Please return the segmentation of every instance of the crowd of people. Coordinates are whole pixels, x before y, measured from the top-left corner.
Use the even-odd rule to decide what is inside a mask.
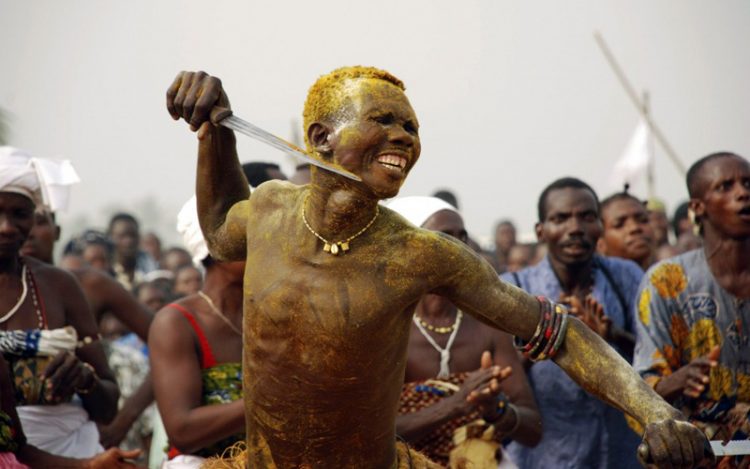
[[[350,67],[322,77],[311,89],[305,108],[306,143],[310,151],[359,175],[360,183],[302,164],[288,180],[277,165],[255,162],[238,165],[233,133],[212,123],[208,110],[230,106],[220,82],[204,74],[181,74],[167,93],[170,114],[188,121],[199,138],[199,192],[175,215],[182,246],[163,247],[158,233],[143,233],[136,213],[115,213],[104,231],[81,226],[78,233],[60,233],[55,192],[66,185],[50,179],[55,163],[7,146],[0,153],[0,467],[121,467],[194,468],[231,463],[231,457],[250,467],[296,467],[607,468],[636,467],[645,461],[670,467],[748,467],[750,457],[741,455],[703,461],[705,440],[745,440],[750,433],[750,164],[740,155],[720,151],[697,160],[686,175],[687,199],[669,220],[664,204],[655,199],[646,201],[625,189],[602,199],[587,182],[568,176],[550,182],[537,199],[536,243],[519,243],[511,220],[497,222],[493,246],[484,248],[471,239],[455,195],[446,189],[429,196],[399,197],[398,189],[419,155],[418,124],[398,78],[377,69]],[[55,268],[55,243],[68,238]]]

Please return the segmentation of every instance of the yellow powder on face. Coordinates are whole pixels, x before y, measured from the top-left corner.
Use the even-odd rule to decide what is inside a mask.
[[[307,130],[310,124],[330,119],[336,116],[345,106],[350,93],[346,92],[347,82],[357,79],[365,78],[382,80],[395,86],[404,91],[405,87],[402,81],[386,71],[371,67],[351,66],[340,68],[320,77],[312,86],[308,92],[303,112],[303,130],[306,147],[310,153],[312,149],[307,134]]]

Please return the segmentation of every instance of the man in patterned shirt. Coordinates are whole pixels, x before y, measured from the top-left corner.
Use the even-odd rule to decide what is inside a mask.
[[[698,160],[689,170],[687,178],[691,209],[703,235],[704,247],[661,262],[648,271],[639,289],[636,356],[634,365],[656,392],[680,409],[712,439],[745,439],[750,431],[748,412],[750,408],[750,265],[750,164],[746,158],[730,153],[715,153]],[[729,467],[738,462],[728,460]]]

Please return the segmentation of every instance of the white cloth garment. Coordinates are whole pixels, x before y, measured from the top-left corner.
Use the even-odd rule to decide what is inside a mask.
[[[67,209],[70,186],[81,181],[69,160],[56,161],[44,158],[33,157],[23,150],[3,145],[0,149],[0,192],[14,192],[28,197],[38,206],[43,207],[53,212]]]
[[[174,458],[170,460],[166,460],[161,464],[161,469],[199,469],[205,460],[206,459],[198,456],[190,455],[179,455]]]
[[[459,213],[457,209],[448,203],[439,198],[426,196],[409,196],[407,197],[399,197],[392,200],[386,204],[388,208],[398,213],[415,226],[420,227],[433,215],[438,212],[443,210],[447,210]]]
[[[199,265],[209,255],[209,251],[199,224],[197,208],[197,200],[194,194],[182,207],[177,216],[177,221],[176,228],[178,232],[182,237],[185,248],[191,254],[194,264]],[[248,187],[252,192],[252,186]]]
[[[182,207],[177,216],[177,223],[176,228],[178,232],[182,237],[184,246],[191,255],[195,265],[199,265],[209,254],[208,249],[199,224],[197,209],[197,200],[194,194]]]
[[[19,406],[16,409],[27,439],[28,443],[55,455],[78,458],[88,458],[105,451],[99,443],[99,433],[95,423],[89,419],[89,415],[83,408],[80,401],[74,400],[73,402],[55,405],[41,405]]]

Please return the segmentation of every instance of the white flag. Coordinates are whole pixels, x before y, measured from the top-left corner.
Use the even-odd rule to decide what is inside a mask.
[[[619,160],[614,165],[610,178],[610,184],[615,187],[622,188],[625,183],[632,185],[636,181],[645,173],[652,160],[653,156],[651,152],[650,139],[650,133],[648,125],[644,120],[641,120],[635,130],[628,144]]]

